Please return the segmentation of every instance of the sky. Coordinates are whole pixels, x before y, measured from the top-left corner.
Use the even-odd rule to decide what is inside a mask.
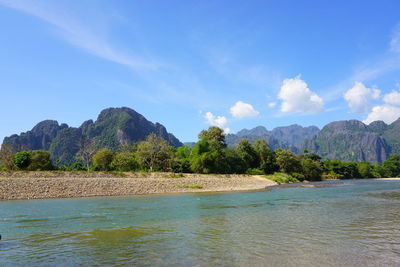
[[[400,116],[400,1],[336,0],[267,1],[209,0],[196,1],[76,0],[0,0],[0,141],[6,136],[27,131],[40,121],[50,119],[76,127],[89,118],[95,120],[102,109],[110,107],[130,107],[145,116],[148,120],[160,123],[183,142],[197,140],[198,132],[215,124],[230,133],[262,125],[268,129],[293,124],[322,127],[331,121],[357,119],[367,124],[378,119],[390,124]]]

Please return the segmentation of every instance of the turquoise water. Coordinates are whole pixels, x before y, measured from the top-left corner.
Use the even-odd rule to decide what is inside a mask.
[[[306,266],[327,266],[350,265],[354,266],[400,265],[400,181],[346,181],[346,183],[330,183],[330,187],[304,188],[286,188],[260,192],[118,197],[0,202],[0,232],[4,238],[0,242],[0,266],[21,266],[128,265],[161,266],[208,266],[212,265],[233,266]]]

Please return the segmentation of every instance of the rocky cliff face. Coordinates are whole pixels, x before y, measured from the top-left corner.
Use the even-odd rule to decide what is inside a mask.
[[[368,125],[356,120],[342,121],[336,121],[328,124],[321,130],[314,126],[304,127],[297,125],[293,125],[285,127],[278,127],[269,132],[263,125],[249,130],[245,129],[240,131],[236,134],[231,134],[227,135],[227,143],[232,146],[238,143],[242,138],[246,138],[253,142],[258,139],[263,139],[267,141],[272,149],[282,148],[290,150],[297,154],[302,153],[305,148],[311,152],[316,153],[325,158],[337,158],[346,161],[368,161],[372,163],[384,161],[389,155],[395,153],[400,155],[400,119],[388,125],[382,121],[375,121]]]
[[[245,138],[250,140],[251,142],[255,142],[256,140],[261,139],[266,140],[272,149],[282,148],[291,150],[295,153],[301,153],[303,149],[305,140],[313,137],[320,131],[316,126],[304,127],[296,124],[294,125],[274,128],[272,131],[268,131],[265,127],[259,126],[249,130],[248,129],[244,129],[240,131],[236,134],[228,134],[226,139],[228,145],[233,146],[237,144],[240,140]]]
[[[386,127],[384,131],[382,132],[382,136],[390,147],[390,153],[392,153],[400,155],[400,118],[394,122]]]
[[[11,144],[16,150],[27,149],[36,150],[41,149],[48,150],[52,141],[56,136],[59,131],[63,129],[68,127],[68,125],[64,124],[59,125],[57,121],[50,120],[46,120],[39,123],[35,126],[31,130],[26,132],[19,135],[14,134],[14,135],[5,138],[3,142],[5,144]]]
[[[144,116],[129,108],[124,107],[122,108],[109,108],[102,111],[95,122],[91,120],[85,121],[79,128],[69,127],[65,124],[59,125],[57,121],[46,120],[39,123],[30,131],[17,135],[13,135],[4,139],[3,143],[12,145],[15,150],[25,149],[34,150],[42,149],[49,150],[52,156],[53,160],[65,163],[71,162],[76,154],[80,149],[80,142],[82,138],[87,137],[96,140],[97,147],[108,147],[113,150],[115,150],[122,145],[143,140],[151,133],[155,133],[165,139],[171,145],[177,147],[183,144],[173,135],[167,132],[166,128],[162,124],[149,122]]]
[[[337,158],[343,160],[359,161],[380,162],[384,161],[392,152],[392,147],[396,140],[398,142],[400,135],[400,130],[393,134],[389,131],[393,131],[396,127],[387,125],[383,122],[380,121],[374,122],[368,125],[356,120],[351,120],[347,121],[339,121],[330,123],[323,128],[315,137],[305,143],[306,148],[315,153],[327,158]],[[389,143],[387,138],[384,137],[389,135],[394,138]]]

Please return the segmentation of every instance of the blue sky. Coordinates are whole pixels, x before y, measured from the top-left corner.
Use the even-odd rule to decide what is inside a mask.
[[[195,141],[200,130],[216,124],[230,132],[262,125],[269,128],[297,123],[304,126],[315,125],[320,127],[334,120],[358,119],[368,123],[374,120],[383,120],[390,123],[400,116],[400,1],[372,1],[306,1],[205,1],[124,1],[80,0],[34,1],[0,0],[0,86],[1,112],[0,138],[31,129],[36,123],[45,119],[53,119],[78,127],[84,120],[95,119],[101,110],[108,107],[129,106],[153,122],[160,122],[182,141]]]

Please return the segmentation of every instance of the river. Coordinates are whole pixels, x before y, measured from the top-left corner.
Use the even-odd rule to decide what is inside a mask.
[[[239,193],[201,193],[143,196],[17,201],[0,201],[0,266],[60,266],[95,265],[186,266],[375,266],[400,266],[400,181],[350,180],[338,182],[322,182],[316,187],[306,187],[279,188],[264,191]]]

